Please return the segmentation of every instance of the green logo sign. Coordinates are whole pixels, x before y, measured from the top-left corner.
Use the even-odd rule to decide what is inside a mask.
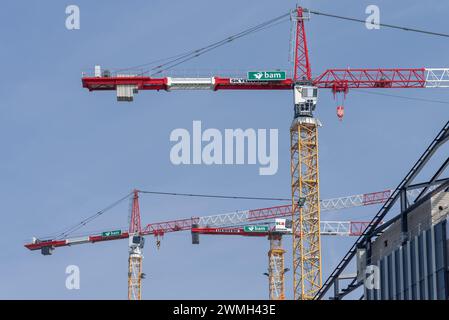
[[[121,230],[115,230],[111,231],[107,231],[102,233],[103,238],[104,237],[119,236],[121,235]]]
[[[255,225],[251,226],[244,226],[244,232],[267,232],[269,231],[269,227],[267,226],[260,226]]]
[[[285,80],[286,78],[286,72],[284,71],[249,71],[247,75],[247,79],[249,80],[262,81],[274,81]]]

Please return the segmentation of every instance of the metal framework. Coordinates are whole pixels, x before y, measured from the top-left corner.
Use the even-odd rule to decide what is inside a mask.
[[[268,236],[270,243],[270,249],[268,253],[269,262],[267,275],[269,280],[269,296],[270,300],[285,300],[285,273],[289,270],[284,267],[284,257],[285,251],[282,246],[282,239],[283,235],[292,234],[287,232],[277,232],[273,229],[265,232],[248,232],[243,228],[214,228],[192,227],[192,236],[196,234],[194,243],[199,244],[198,234],[213,235],[235,235],[253,237],[264,237]],[[332,221],[330,222],[322,221],[323,229],[322,227],[321,235],[355,236],[360,234],[360,232],[366,228],[368,222],[353,222],[345,221],[337,222]]]
[[[243,228],[233,227],[218,227],[214,228],[206,227],[192,227],[192,243],[199,244],[199,234],[210,235],[223,235],[255,237],[267,237],[270,242],[270,249],[268,253],[269,262],[267,275],[269,282],[269,296],[270,300],[285,300],[285,273],[289,270],[285,268],[284,257],[285,251],[282,246],[282,236],[292,234],[287,231],[283,232],[276,231],[274,227],[267,231],[249,232]],[[368,224],[368,222],[330,221],[321,221],[322,227],[321,235],[356,236],[361,234]]]
[[[315,79],[314,80],[314,84],[322,88],[329,88],[336,92],[344,91],[345,92],[350,88],[421,88],[425,86],[425,68],[419,69],[334,69],[328,70]]]
[[[140,90],[163,90],[167,91],[178,90],[292,90],[296,80],[288,78],[284,80],[267,82],[250,81],[242,77],[222,77],[218,76],[204,77],[184,77],[180,78],[170,77],[155,78],[146,76],[117,75],[109,77],[101,77],[83,76],[82,81],[83,87],[91,91],[117,91],[118,101],[132,101],[134,93]],[[350,89],[367,88],[377,89],[388,88],[449,88],[449,68],[379,68],[375,69],[360,68],[356,69],[329,69],[310,81],[315,87],[346,92]],[[302,67],[297,70],[302,70]]]
[[[293,16],[293,19],[296,20],[295,40],[294,61],[294,81],[309,81],[312,77],[307,44],[305,28],[304,21],[309,19],[308,11],[300,7],[296,8],[296,16]]]
[[[449,157],[446,157],[442,164],[432,177],[428,181],[414,185],[412,184],[418,175],[424,168],[439,148],[449,141],[449,121],[448,121],[427,148],[407,174],[363,232],[346,254],[326,281],[323,286],[317,293],[314,298],[317,299],[324,299],[327,292],[334,286],[334,295],[331,299],[341,299],[359,287],[362,283],[355,276],[350,282],[344,290],[340,290],[338,282],[340,276],[354,258],[358,248],[366,247],[377,234],[383,229],[389,226],[394,219],[380,226],[382,219],[390,212],[397,201],[399,200],[401,213],[398,217],[402,218],[401,230],[404,240],[406,240],[407,232],[407,215],[411,200],[416,203],[432,190],[437,185],[443,183],[448,183],[449,179],[438,179],[449,165]],[[408,198],[407,191],[419,188],[421,191],[415,199]]]
[[[316,124],[299,121],[294,121],[291,131],[291,166],[292,212],[293,244],[293,279],[295,299],[306,300],[312,299],[321,286],[322,277],[321,272],[320,220],[319,176],[318,167],[318,132]],[[300,207],[300,199],[305,199],[304,205]]]
[[[141,300],[141,290],[142,268],[142,254],[139,250],[139,252],[131,253],[130,251],[128,262],[129,269],[128,270],[128,300]]]
[[[272,236],[274,232],[259,232],[255,233],[245,232],[244,228],[234,227],[193,227],[201,221],[201,226],[220,225],[224,223],[228,224],[232,221],[236,225],[246,222],[259,221],[263,220],[268,221],[276,217],[283,217],[291,215],[291,206],[284,206],[251,210],[246,210],[244,215],[238,216],[238,213],[226,214],[226,218],[220,215],[191,218],[148,224],[142,231],[140,219],[139,191],[134,189],[131,206],[131,214],[128,231],[117,230],[113,232],[104,232],[91,235],[55,240],[36,240],[24,246],[31,250],[42,250],[43,255],[48,255],[57,247],[70,246],[79,244],[92,243],[129,238],[128,279],[128,300],[140,300],[143,275],[142,269],[143,255],[143,236],[147,235],[162,236],[166,233],[189,230],[193,233],[221,235],[235,235],[259,237],[270,237],[269,266],[270,299],[285,299],[284,274],[284,252],[281,240],[282,235]],[[384,201],[382,197],[387,191],[324,200],[327,210],[336,210],[353,206],[370,205]],[[337,236],[357,236],[368,222],[338,221],[322,221],[322,235]]]
[[[364,221],[321,221],[321,236],[357,236],[361,235],[363,231],[369,223]],[[256,237],[264,237],[269,236],[273,232],[272,230],[264,232],[247,232],[241,227],[205,227],[201,226],[195,227],[191,227],[191,232],[194,233],[210,235],[234,235]],[[290,235],[293,233],[288,233],[284,232],[283,235]]]
[[[268,252],[268,260],[269,294],[269,300],[285,300],[285,283],[284,279],[286,270],[284,266],[284,257],[285,251],[282,246],[282,234],[278,233],[271,233],[269,236],[270,245],[270,249]]]
[[[428,88],[448,88],[449,86],[449,69],[447,68],[426,68],[426,82],[425,86]]]
[[[277,206],[265,208],[246,210],[201,217],[196,221],[199,225],[206,226],[217,226],[236,225],[242,223],[267,220],[275,218],[290,216],[292,215],[292,205],[284,205],[280,206]],[[388,198],[391,192],[389,189],[384,191],[376,192],[348,196],[326,199],[322,200],[320,203],[320,211],[325,212],[377,204],[385,202]]]
[[[239,227],[230,227],[226,226],[222,227],[218,224],[214,227],[210,225],[205,226],[201,225],[197,227],[191,227],[198,223],[199,218],[190,218],[157,223],[152,223],[147,225],[144,231],[140,232],[141,236],[153,235],[156,236],[162,236],[167,233],[182,231],[189,231],[207,234],[231,234],[247,236],[267,236],[268,233],[252,234],[245,233],[243,228]],[[93,243],[116,240],[126,239],[130,238],[130,233],[120,230],[120,234],[106,236],[101,233],[97,233],[85,236],[71,237],[64,239],[50,239],[46,240],[38,239],[30,243],[25,244],[26,248],[32,251],[45,249],[47,248],[52,250],[56,248],[88,243]],[[359,236],[369,222],[359,221],[321,221],[321,235],[328,236]],[[291,210],[288,214],[276,216],[279,217],[291,216]],[[267,218],[265,221],[271,220]],[[251,224],[251,221],[246,222]],[[240,225],[240,222],[235,225]]]

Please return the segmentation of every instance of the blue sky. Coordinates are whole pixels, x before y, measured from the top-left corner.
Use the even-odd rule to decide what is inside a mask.
[[[76,223],[135,188],[177,192],[234,194],[285,197],[289,196],[289,127],[292,117],[291,92],[141,92],[132,104],[116,103],[114,92],[90,93],[81,88],[81,72],[92,71],[95,64],[113,68],[132,66],[200,47],[286,12],[295,6],[296,1],[185,1],[45,1],[20,1],[2,3],[0,33],[2,70],[0,114],[0,188],[2,227],[0,235],[0,298],[49,299],[125,299],[127,294],[127,241],[61,248],[47,258],[22,246],[31,236],[52,234]],[[324,125],[320,132],[321,198],[377,191],[396,186],[448,118],[449,105],[400,99],[351,91],[345,102],[346,115],[343,122],[337,121],[332,93],[321,90],[317,115]],[[268,240],[204,236],[199,246],[192,246],[189,232],[166,235],[158,251],[152,238],[148,238],[145,250],[143,299],[267,299],[268,293],[266,277]],[[369,31],[363,25],[314,16],[307,24],[312,70],[316,74],[333,67],[447,67],[449,44],[446,39],[392,30]],[[273,176],[258,176],[258,166],[173,166],[170,161],[170,132],[177,128],[192,128],[192,120],[200,120],[206,128],[279,128],[279,172]],[[230,44],[180,67],[189,69],[234,70],[290,68],[288,60],[290,26],[288,22]],[[378,4],[382,22],[446,32],[449,4],[437,0],[411,4],[407,1],[323,1],[302,1],[304,6],[330,13],[364,18],[366,5]],[[257,201],[194,199],[142,196],[141,213],[143,223],[262,207],[275,204]],[[323,243],[324,276],[330,272],[354,239],[324,238]],[[85,231],[126,226],[129,206],[125,203],[94,222]],[[373,207],[323,214],[325,220],[365,220],[376,212]],[[448,90],[387,90],[385,93],[449,101]],[[65,28],[65,7],[76,3],[81,9],[81,30],[70,31]],[[79,265],[81,273],[81,290],[65,289],[65,267],[71,264]],[[285,238],[286,264],[291,267],[291,238]],[[290,276],[287,285],[287,297],[292,298]]]

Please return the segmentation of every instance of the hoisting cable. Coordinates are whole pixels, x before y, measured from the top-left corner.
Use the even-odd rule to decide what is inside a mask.
[[[290,17],[291,11],[279,16],[266,21],[237,33],[227,37],[221,40],[195,50],[188,51],[183,54],[172,56],[173,60],[169,58],[156,60],[156,62],[159,61],[169,60],[169,61],[149,69],[156,72],[154,74],[160,73],[182,63],[197,57],[205,53],[220,47],[228,43],[243,37],[251,34],[265,29],[270,28],[280,23],[284,22],[288,20],[286,18]],[[155,63],[155,61],[143,64],[133,67],[122,69],[119,71],[132,70],[130,69],[141,68]]]
[[[56,235],[56,239],[60,239],[66,237],[71,234],[83,227],[87,225],[89,223],[102,215],[109,210],[113,208],[122,202],[130,197],[133,193],[132,191],[125,196],[109,205],[103,209],[88,217],[84,219],[80,222],[73,226],[68,228],[62,232],[57,236]]]
[[[435,32],[419,29],[389,24],[372,22],[368,24],[370,24],[376,26],[378,26],[390,28],[419,33],[436,36],[445,37],[449,37],[449,34]],[[368,22],[366,20],[348,17],[331,14],[321,12],[313,10],[305,9],[306,10],[312,14],[324,16],[339,19],[362,23],[365,24]]]
[[[352,92],[369,94],[397,98],[403,99],[410,100],[425,102],[443,104],[449,104],[449,101],[439,100],[429,99],[416,97],[412,97],[400,95],[391,94],[379,92],[375,92],[359,89],[351,89],[353,90]]]
[[[178,65],[200,56],[208,52],[218,48],[233,41],[248,35],[262,30],[273,26],[277,24],[283,19],[290,16],[290,12],[269,20],[258,25],[250,28],[221,40],[199,49],[191,51],[191,52],[183,56],[177,58],[155,67],[150,70],[157,71],[151,75],[158,74],[172,68]]]
[[[244,196],[222,195],[224,194],[204,194],[182,193],[166,192],[154,191],[138,190],[139,193],[144,194],[162,195],[169,196],[195,197],[210,198],[228,199],[249,200],[281,201],[291,201],[291,199],[287,198],[264,197]],[[57,235],[54,239],[60,239],[68,236],[72,234],[85,226],[91,222],[119,204],[130,197],[133,193],[132,191],[125,196],[92,215],[84,219],[80,222],[73,226],[66,229]]]
[[[192,197],[213,198],[228,199],[251,200],[255,200],[278,201],[291,201],[291,199],[287,198],[260,197],[248,196],[238,196],[218,194],[201,194],[181,193],[165,192],[155,191],[151,191],[139,190],[139,193],[145,194],[162,195],[173,196]]]
[[[151,74],[151,76],[162,73],[164,71],[171,69],[176,66],[193,59],[198,57],[206,53],[222,46],[232,41],[247,35],[251,33],[247,33],[237,37],[232,36],[222,43],[211,47],[196,54],[185,58],[178,62],[173,64],[172,62],[167,63],[165,64],[170,64],[169,66]],[[252,33],[258,32],[268,28],[273,27],[281,23],[288,21],[289,20],[284,20],[278,22],[274,24],[269,25],[251,32]],[[180,60],[180,58],[179,58],[175,60]],[[158,67],[151,69],[157,69]]]
[[[294,10],[289,11],[289,12],[249,28],[206,46],[198,49],[189,51],[163,59],[159,59],[151,62],[132,67],[118,70],[121,71],[125,71],[152,65],[161,61],[167,61],[150,69],[150,76],[156,75],[195,58],[235,40],[251,34],[274,26],[288,20],[283,20],[291,15]],[[379,23],[371,22],[372,25],[390,28],[435,36],[449,37],[449,34],[434,32],[420,29],[401,26],[383,23]],[[309,9],[303,9],[312,14],[366,24],[366,20],[331,14]],[[147,72],[143,72],[138,75],[144,75]]]

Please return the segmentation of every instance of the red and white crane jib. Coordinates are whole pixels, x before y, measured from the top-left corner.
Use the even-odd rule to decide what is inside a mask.
[[[321,228],[320,233],[323,236],[360,236],[363,232],[370,222],[336,221],[322,221],[320,227]],[[263,237],[268,235],[271,231],[265,231],[251,232],[242,227],[196,227],[191,229],[192,233],[204,234],[209,235],[235,235],[255,237]],[[284,232],[285,235],[291,234],[291,229],[290,232]]]
[[[234,227],[258,221],[266,221],[291,216],[291,205],[281,205],[272,207],[238,211],[229,213],[189,218],[148,224],[140,230],[141,235],[147,235],[162,236],[166,233],[191,230],[193,225],[197,225],[201,228]],[[86,236],[82,236],[64,239],[34,239],[31,243],[25,244],[25,247],[31,250],[48,249],[65,246],[70,246],[78,244],[91,243],[129,238],[129,231],[115,230]],[[392,191],[390,190],[383,191],[321,200],[321,212],[337,210],[383,203],[388,199]],[[363,231],[365,226],[365,222],[335,221],[322,221],[320,227],[324,235],[356,235]],[[419,188],[407,192],[410,199],[420,193],[421,189]]]
[[[48,248],[52,248],[68,246],[76,245],[78,244],[93,243],[105,241],[124,239],[129,238],[129,232],[123,232],[119,231],[117,235],[105,236],[102,234],[98,234],[71,238],[54,240],[55,239],[43,240],[33,239],[32,243],[25,244],[25,247],[31,250],[38,250]]]
[[[199,225],[204,226],[225,226],[236,225],[249,222],[266,220],[290,216],[292,215],[291,205],[278,206],[233,212],[210,216],[206,216],[199,218]],[[389,197],[391,193],[391,190],[385,190],[385,191],[361,194],[349,196],[326,199],[321,201],[321,212],[324,212],[362,206],[384,203]]]
[[[407,69],[396,68],[388,69],[381,68],[377,69],[354,69],[349,68],[345,69],[331,69],[327,70],[321,75],[314,79],[314,85],[320,88],[327,88],[331,89],[335,92],[346,92],[351,88],[355,89],[360,88],[428,88],[449,87],[449,68],[429,68]]]
[[[258,233],[245,232],[243,227],[197,227],[192,228],[192,225],[198,222],[200,218],[192,218],[190,219],[176,220],[168,222],[150,224],[142,231],[141,235],[154,235],[161,236],[165,233],[190,230],[202,234],[220,234],[227,235],[232,234],[246,236],[267,236],[269,232],[256,232]],[[109,231],[98,234],[85,236],[54,240],[39,240],[35,239],[30,243],[24,245],[30,250],[38,250],[46,248],[53,249],[59,247],[71,246],[80,244],[93,243],[107,241],[124,239],[129,238],[129,233],[121,230]],[[321,235],[354,236],[359,236],[370,222],[338,221],[321,221]]]
[[[449,68],[425,68],[426,76],[425,88],[449,88]]]
[[[148,224],[140,231],[141,235],[147,235],[162,236],[166,233],[191,230],[193,224],[202,227],[225,227],[242,225],[257,221],[271,220],[275,218],[279,218],[291,216],[291,205],[282,205],[273,207],[239,211],[228,213],[168,221]],[[31,250],[37,250],[45,248],[53,248],[88,243],[93,243],[105,241],[124,239],[129,237],[129,231],[115,230],[92,235],[76,237],[64,239],[52,239],[44,240],[32,239],[34,240],[24,246]],[[328,211],[375,204],[385,202],[391,193],[390,189],[386,191],[362,194],[344,197],[322,200],[321,205],[321,211]],[[328,234],[337,230],[335,234],[348,235],[348,230],[356,227],[358,222],[353,222],[349,225],[350,222],[343,222],[323,221],[321,227],[323,231]]]
[[[225,226],[236,225],[250,222],[267,220],[291,216],[291,205],[273,206],[272,207],[248,210],[238,211],[234,212],[202,217],[198,219],[198,224],[202,226]],[[320,207],[321,212],[325,212],[377,204],[384,203],[390,197],[392,190],[386,190],[382,191],[327,199],[322,200]],[[418,194],[423,189],[414,189],[407,192],[408,197],[411,199]]]
[[[176,220],[158,223],[149,224],[142,230],[141,235],[147,235],[162,236],[166,233],[191,230],[204,231],[199,233],[205,233],[205,231],[210,230],[210,233],[219,234],[220,229],[224,234],[228,234],[234,230],[241,230],[234,232],[243,234],[243,228],[235,227],[218,227],[213,224],[209,225],[200,224],[203,218],[189,218],[187,219]],[[56,239],[43,240],[33,239],[32,243],[24,244],[30,250],[38,250],[44,248],[52,248],[76,245],[81,244],[124,239],[129,238],[129,232],[119,230],[115,230],[96,234],[63,239]],[[321,221],[322,235],[356,235],[351,233],[355,226],[361,226],[367,222],[336,221]],[[196,224],[202,227],[193,228],[191,227]],[[203,220],[210,222],[210,219]],[[221,224],[217,220],[217,225]],[[247,219],[246,223],[250,222]]]
[[[282,80],[260,81],[238,78],[214,76],[210,77],[166,77],[156,78],[145,76],[123,75],[115,76],[101,76],[91,77],[83,76],[82,81],[83,87],[90,91],[117,90],[117,97],[119,101],[132,101],[134,93],[140,90],[163,90],[167,91],[178,90],[293,90],[294,80],[290,78]],[[329,69],[311,81],[313,85],[319,88],[331,89],[335,92],[346,92],[350,89],[367,88],[449,88],[449,68],[393,68],[357,69],[347,68],[345,69]]]

